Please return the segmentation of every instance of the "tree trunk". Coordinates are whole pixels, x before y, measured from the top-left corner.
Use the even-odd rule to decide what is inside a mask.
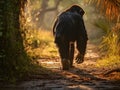
[[[21,77],[22,75],[22,73],[26,72],[26,68],[24,68],[28,65],[29,61],[29,60],[26,53],[25,54],[23,43],[23,39],[21,35],[20,20],[19,21],[22,5],[22,4],[24,4],[25,3],[21,3],[27,1],[25,0],[0,0],[0,18],[1,22],[0,27],[0,33],[2,33],[2,35],[0,37],[1,42],[1,46],[0,47],[2,52],[0,52],[0,66],[3,66],[0,69],[1,72],[0,73],[5,76],[7,76],[7,78]]]
[[[5,16],[4,16],[5,15],[5,12],[4,12],[5,8],[4,8],[5,1],[4,0],[0,0],[0,42],[1,44],[0,44],[0,66],[3,68],[3,62],[5,60],[5,49],[4,46],[5,46],[5,32],[6,32],[6,29],[5,29],[5,18],[4,18]],[[0,72],[1,74],[2,72]],[[0,70],[0,71],[2,71]]]

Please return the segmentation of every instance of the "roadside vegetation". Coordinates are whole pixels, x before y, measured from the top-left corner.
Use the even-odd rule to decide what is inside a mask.
[[[29,33],[26,34],[25,44],[26,42],[25,46],[26,45],[25,49],[30,57],[33,59],[38,60],[36,59],[47,58],[54,58],[58,56],[57,49],[54,43],[54,41],[52,31],[44,30],[29,30]]]
[[[100,49],[101,59],[98,60],[98,66],[101,67],[109,67],[110,69],[115,68],[120,68],[119,65],[120,67],[120,20],[119,16],[120,6],[120,1],[118,0],[102,0],[104,1],[98,0],[92,0],[92,1],[90,0],[90,2],[92,2],[102,13],[105,17],[104,19],[103,17],[102,23],[100,22],[95,23],[95,25],[104,31],[104,36],[103,34],[102,39],[100,43]],[[113,14],[114,12],[114,16]],[[106,22],[103,22],[104,21]]]

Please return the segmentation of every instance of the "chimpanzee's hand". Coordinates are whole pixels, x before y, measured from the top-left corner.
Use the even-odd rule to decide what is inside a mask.
[[[76,57],[76,63],[78,64],[83,63],[84,59],[84,55],[78,54]]]

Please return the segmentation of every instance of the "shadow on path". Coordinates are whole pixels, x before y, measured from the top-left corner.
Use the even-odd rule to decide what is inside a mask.
[[[108,80],[102,76],[102,72],[101,69],[95,67],[96,63],[96,61],[99,57],[98,52],[97,54],[96,47],[94,45],[88,44],[87,54],[86,54],[84,63],[78,65],[74,63],[74,65],[75,67],[67,71],[61,70],[61,65],[60,60],[56,58],[57,59],[42,59],[38,60],[39,64],[46,67],[51,71],[54,73],[40,73],[32,76],[27,80],[22,82],[15,85],[0,85],[0,90],[120,90],[120,82],[118,83],[113,83],[113,82]],[[39,73],[39,70],[38,71]]]

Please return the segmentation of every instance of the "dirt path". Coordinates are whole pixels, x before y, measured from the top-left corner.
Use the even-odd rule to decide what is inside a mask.
[[[0,90],[120,90],[120,82],[117,82],[110,80],[110,78],[103,76],[104,71],[105,73],[105,68],[100,68],[96,67],[96,61],[99,57],[100,58],[97,52],[97,50],[95,46],[91,44],[88,44],[87,52],[86,54],[84,63],[83,63],[79,65],[78,66],[75,62],[74,65],[76,67],[69,69],[71,70],[65,71],[61,70],[61,66],[59,58],[53,59],[42,59],[38,60],[41,65],[46,67],[50,69],[51,70],[57,74],[53,74],[55,75],[50,76],[46,74],[42,75],[44,76],[43,78],[38,75],[38,79],[36,75],[35,78],[36,79],[29,81],[25,81],[20,84],[16,85],[7,85],[6,87],[2,87]]]

